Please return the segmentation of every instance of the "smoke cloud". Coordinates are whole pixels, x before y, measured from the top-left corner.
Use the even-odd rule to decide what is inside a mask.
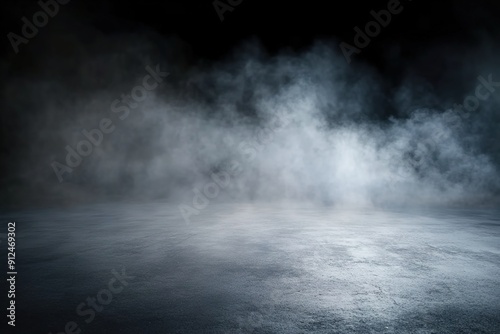
[[[237,166],[238,170],[227,185],[217,191],[216,200],[274,201],[293,200],[340,206],[433,205],[495,205],[500,191],[498,121],[499,92],[495,91],[472,112],[465,115],[452,105],[463,103],[465,97],[474,93],[480,76],[500,81],[497,60],[477,50],[459,56],[451,51],[456,46],[436,47],[433,51],[436,63],[448,58],[459,59],[465,66],[445,69],[439,82],[430,82],[415,71],[428,53],[415,60],[401,73],[397,85],[390,84],[383,71],[361,64],[347,64],[336,41],[319,41],[303,52],[283,52],[271,55],[255,40],[247,41],[223,61],[199,61],[191,57],[189,48],[176,38],[167,39],[146,33],[95,36],[86,40],[82,36],[72,37],[61,33],[46,40],[45,54],[30,55],[27,49],[23,60],[32,64],[26,72],[14,71],[16,60],[4,67],[8,84],[2,88],[3,107],[10,122],[6,131],[13,153],[7,160],[4,174],[5,202],[68,203],[94,199],[158,199],[191,206],[196,193],[213,180],[213,175]],[[99,128],[102,118],[110,119],[115,127],[72,172],[64,173],[61,184],[51,164],[55,161],[66,166],[66,145],[75,148],[84,137],[81,131]],[[123,120],[109,106],[143,81],[146,67],[157,65],[170,74],[156,89],[147,92],[147,98],[131,107],[129,116]]]

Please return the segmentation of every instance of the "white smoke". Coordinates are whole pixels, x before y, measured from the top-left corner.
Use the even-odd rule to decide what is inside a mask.
[[[43,73],[36,78],[15,78],[3,93],[7,95],[24,85],[23,95],[9,96],[11,107],[22,99],[29,99],[38,109],[24,120],[33,148],[22,153],[22,160],[30,163],[17,169],[18,175],[26,183],[50,196],[72,200],[91,196],[137,198],[163,198],[167,201],[191,204],[193,189],[211,183],[211,175],[236,160],[242,172],[232,178],[230,186],[220,191],[216,199],[269,200],[290,199],[340,205],[486,204],[497,198],[499,190],[497,143],[487,147],[496,133],[490,122],[499,120],[494,111],[498,99],[493,97],[468,119],[462,119],[449,105],[435,106],[440,97],[413,78],[402,84],[398,91],[382,99],[384,78],[369,68],[349,66],[332,43],[320,42],[305,53],[268,56],[256,42],[246,43],[224,62],[184,64],[182,43],[169,41],[160,42],[174,49],[166,55],[152,36],[147,40],[140,35],[122,40],[118,50],[115,43],[104,49],[90,49],[85,56],[79,54],[54,64],[53,59],[41,57],[40,66],[52,66],[51,76]],[[50,164],[55,160],[64,164],[66,144],[74,147],[82,138],[81,130],[95,128],[103,117],[112,118],[116,128],[78,168],[64,176],[65,182],[60,184]],[[144,66],[157,64],[172,75],[122,122],[108,110],[110,103],[143,79]],[[78,75],[66,75],[63,70],[70,66]],[[269,134],[259,138],[259,129],[265,129]]]

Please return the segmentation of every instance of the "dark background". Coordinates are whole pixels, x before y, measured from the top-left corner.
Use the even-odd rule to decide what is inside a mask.
[[[226,12],[221,23],[211,1],[74,1],[60,7],[64,15],[58,15],[54,20],[64,21],[66,29],[77,29],[76,20],[90,22],[102,32],[133,31],[139,29],[149,29],[168,36],[174,34],[192,46],[193,56],[216,60],[231,51],[234,46],[251,37],[258,37],[271,53],[288,48],[299,50],[306,47],[319,37],[334,37],[347,42],[352,41],[354,26],[362,26],[371,19],[369,12],[387,8],[388,1],[355,1],[333,2],[313,1],[303,2],[281,1],[244,1],[231,12]],[[401,1],[404,9],[376,39],[378,43],[374,43],[359,57],[383,68],[387,66],[387,47],[397,47],[402,57],[411,59],[416,46],[423,47],[445,40],[465,41],[473,43],[479,31],[498,35],[498,26],[495,18],[499,17],[500,3],[492,0],[472,1]],[[28,16],[40,9],[36,1],[18,1],[5,3],[3,7],[2,33],[21,30],[21,16]],[[3,44],[6,53],[12,50],[6,38]]]
[[[304,52],[320,39],[338,51],[341,40],[352,44],[355,26],[363,27],[372,18],[369,11],[386,9],[388,1],[268,1],[245,0],[220,22],[212,1],[95,1],[73,0],[59,8],[59,13],[16,55],[6,36],[10,31],[20,34],[23,15],[29,18],[40,9],[36,1],[4,1],[1,8],[0,105],[0,211],[3,221],[17,221],[19,261],[17,333],[59,331],[68,320],[83,320],[75,315],[75,306],[104,287],[113,268],[124,266],[137,280],[83,331],[87,333],[183,333],[220,332],[222,327],[235,334],[241,326],[235,321],[269,302],[273,290],[283,290],[291,299],[274,301],[273,311],[264,312],[266,322],[278,327],[300,321],[300,332],[380,332],[413,333],[419,330],[440,333],[474,332],[493,333],[498,329],[498,213],[482,211],[439,213],[436,220],[411,216],[363,215],[346,222],[340,218],[338,228],[324,230],[334,217],[322,214],[317,228],[310,214],[282,213],[274,207],[243,218],[216,205],[196,219],[195,224],[186,228],[177,209],[158,205],[109,205],[99,197],[91,198],[102,205],[77,209],[45,210],[12,214],[8,209],[54,205],[60,207],[78,201],[80,192],[95,195],[94,188],[104,189],[105,199],[127,187],[126,175],[114,184],[102,184],[85,176],[96,156],[88,159],[72,176],[70,181],[59,184],[50,166],[52,159],[64,160],[64,146],[70,137],[58,136],[55,129],[78,132],[97,123],[80,124],[76,116],[88,113],[84,107],[64,108],[75,100],[91,101],[95,93],[108,108],[116,92],[130,90],[132,79],[142,75],[144,66],[133,63],[123,67],[123,77],[119,66],[99,74],[91,64],[97,59],[108,65],[106,56],[142,43],[127,43],[137,32],[147,32],[151,37],[137,53],[158,55],[177,52],[161,45],[163,38],[182,49],[173,62],[171,84],[184,81],[182,73],[203,64],[203,69],[218,68],[234,55],[235,49],[250,39],[259,42],[269,55]],[[347,65],[356,81],[362,82],[368,68],[380,77],[373,105],[378,111],[369,117],[386,119],[398,113],[391,103],[392,94],[408,76],[428,90],[414,90],[411,104],[431,106],[433,100],[425,95],[432,91],[437,107],[447,108],[474,90],[478,74],[500,76],[491,59],[498,59],[500,0],[402,1],[404,9]],[[482,128],[466,123],[474,137],[487,143],[477,146],[500,163],[498,139],[498,114],[492,107],[490,120],[478,120]],[[138,138],[147,131],[130,122],[117,131],[114,138],[127,131]],[[59,113],[45,113],[41,105],[50,102],[60,92]],[[337,294],[356,296],[344,311],[344,304],[337,302]],[[131,159],[142,160],[143,147],[131,146]],[[264,326],[248,330],[255,333],[279,332]],[[342,312],[325,311],[333,300]],[[44,92],[44,81],[57,83]],[[348,254],[354,246],[361,247],[354,257]],[[158,92],[176,91],[166,85]],[[332,294],[327,304],[321,294]],[[392,305],[390,309],[373,308],[379,305]],[[381,313],[391,316],[391,321],[380,318]],[[99,93],[111,91],[110,98]],[[117,37],[112,46],[109,36]]]
[[[236,47],[249,40],[258,41],[270,55],[286,52],[292,53],[306,50],[317,40],[325,41],[340,53],[339,42],[353,43],[355,25],[361,28],[372,19],[369,11],[387,9],[387,1],[351,1],[335,2],[313,1],[302,2],[280,1],[257,1],[245,0],[232,11],[224,14],[225,20],[221,22],[211,1],[72,1],[60,7],[59,12],[27,45],[21,44],[19,53],[15,54],[6,36],[11,31],[20,34],[23,16],[30,18],[40,8],[36,1],[12,1],[3,3],[1,21],[3,38],[0,66],[2,101],[0,153],[2,173],[3,201],[16,202],[20,196],[15,188],[29,181],[30,177],[26,163],[27,151],[36,150],[36,117],[38,113],[36,105],[23,98],[23,90],[16,88],[16,100],[12,99],[12,91],[8,89],[14,80],[43,76],[53,78],[74,75],[75,86],[79,80],[71,65],[76,51],[67,46],[67,36],[81,44],[96,47],[97,36],[128,34],[144,31],[176,40],[183,48],[180,64],[186,68],[200,64],[211,64],[231,57]],[[472,54],[476,63],[483,59],[495,57],[495,49],[483,45],[499,38],[500,2],[491,0],[433,1],[404,1],[400,2],[404,8],[400,14],[392,16],[391,23],[381,31],[359,55],[352,55],[353,62],[349,65],[354,73],[368,66],[385,79],[379,88],[387,97],[400,84],[403,78],[415,73],[424,81],[431,84],[433,92],[443,100],[458,101],[475,86],[471,84],[479,73],[476,66],[469,66],[468,54]],[[391,105],[384,105],[385,118],[392,116]],[[21,197],[37,191],[30,187]],[[99,89],[100,81],[91,88]]]

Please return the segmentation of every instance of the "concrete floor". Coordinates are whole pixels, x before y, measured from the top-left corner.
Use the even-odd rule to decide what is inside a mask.
[[[15,333],[61,333],[68,322],[74,321],[82,333],[397,333],[500,333],[500,212],[489,210],[451,210],[417,211],[345,210],[277,205],[212,204],[186,226],[177,208],[159,204],[112,204],[65,209],[2,213],[2,221],[17,221],[17,312]],[[107,288],[114,269],[119,272],[123,269],[133,278],[91,321],[75,312],[78,305]],[[2,259],[5,251],[6,228],[1,233]]]

